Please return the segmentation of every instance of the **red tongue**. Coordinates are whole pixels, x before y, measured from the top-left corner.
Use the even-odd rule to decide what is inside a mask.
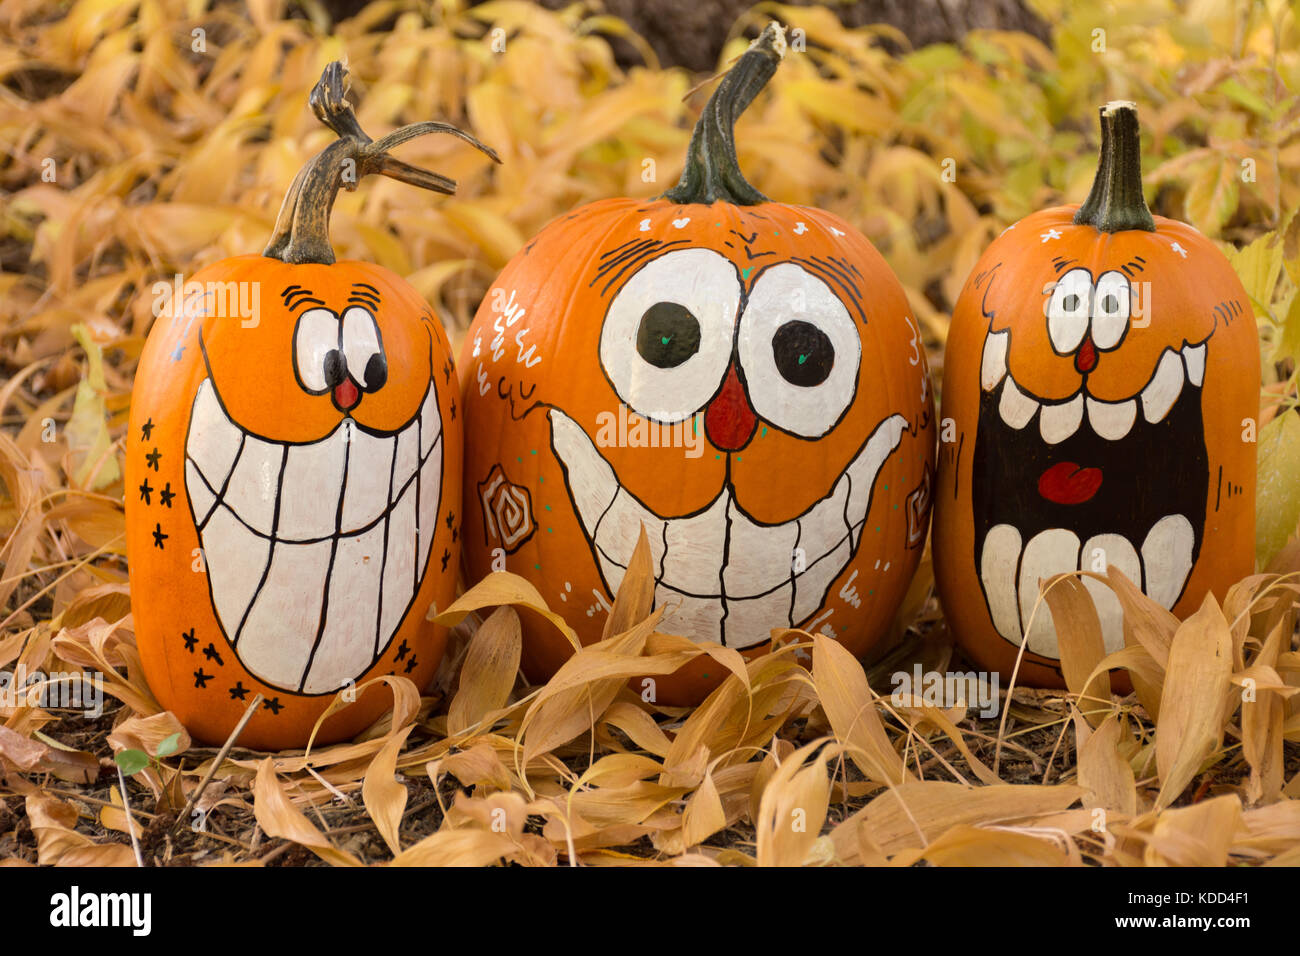
[[[1100,468],[1082,467],[1072,462],[1061,462],[1046,469],[1039,478],[1038,487],[1039,493],[1043,498],[1058,504],[1077,504],[1088,501],[1096,494],[1102,483],[1102,472]]]

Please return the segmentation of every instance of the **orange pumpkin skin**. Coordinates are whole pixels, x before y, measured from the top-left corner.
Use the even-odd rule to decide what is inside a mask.
[[[1040,578],[1076,568],[1098,572],[1112,564],[1180,618],[1192,613],[1211,590],[1221,601],[1228,587],[1253,570],[1256,460],[1253,435],[1260,385],[1259,349],[1250,301],[1228,262],[1209,240],[1187,224],[1155,216],[1153,232],[1130,227],[1109,233],[1074,221],[1079,205],[1036,212],[1004,232],[979,260],[956,305],[946,347],[933,551],[938,593],[958,643],[978,665],[1011,675]],[[1065,686],[1049,609],[1039,607],[1017,681],[1034,686]],[[1100,613],[1107,652],[1125,646],[1119,604],[1106,584],[1084,578]]]
[[[466,450],[464,556],[470,581],[504,568],[526,577],[588,644],[600,639],[609,606],[644,519],[657,579],[656,603],[669,606],[659,630],[723,642],[750,655],[766,650],[772,627],[824,629],[860,655],[888,628],[920,557],[927,525],[933,458],[933,412],[926,361],[904,291],[870,243],[841,219],[819,210],[768,203],[750,206],[613,199],[590,204],[548,225],[502,271],[467,333],[463,347],[466,429],[475,439]],[[805,410],[795,388],[772,379],[774,327],[799,315],[789,304],[802,293],[809,318],[824,310],[842,321],[826,322],[844,370],[821,384],[838,397],[818,422],[797,420]],[[659,370],[629,348],[629,336],[646,298],[679,302],[698,317],[700,348],[679,367]],[[531,614],[525,617],[524,668],[532,680],[547,679],[573,651],[553,626]],[[654,699],[672,705],[696,704],[726,676],[716,661],[705,657],[656,682]],[[731,594],[753,594],[784,580],[795,601],[782,594],[764,602],[728,601],[725,632],[715,625],[718,605],[667,591],[665,585],[700,595],[719,594],[719,570]],[[689,457],[685,433],[662,429],[662,422],[695,412],[701,439],[698,457]],[[850,500],[846,521],[844,501],[813,511],[839,488]],[[838,550],[821,559],[850,523],[855,530]],[[868,477],[848,496],[847,472]],[[722,508],[730,509],[729,534],[722,532]],[[652,395],[664,405],[636,412]],[[804,571],[792,572],[801,541]],[[648,446],[650,428],[657,428],[659,447]]]
[[[223,742],[259,691],[266,698],[238,739],[241,745],[269,749],[304,746],[317,719],[345,684],[398,673],[425,687],[438,665],[447,635],[424,617],[430,605],[445,606],[453,599],[458,548],[462,435],[453,407],[460,392],[445,334],[417,292],[389,270],[362,262],[288,264],[262,255],[228,259],[196,273],[191,283],[241,283],[256,295],[256,325],[235,314],[197,315],[202,309],[167,309],[153,327],[139,365],[126,444],[126,518],[135,627],[146,679],[158,699],[200,741]],[[294,355],[306,314],[360,317],[357,307],[374,317],[387,361],[387,380],[344,413],[329,394],[310,394],[299,379],[304,352]],[[325,743],[353,736],[391,706],[391,693],[380,683],[324,722],[316,740]],[[234,641],[245,600],[232,565],[245,558],[249,568],[268,566],[258,548],[272,556],[259,595],[248,603],[243,633]],[[361,608],[374,608],[377,582],[399,599],[389,612],[368,610],[380,649],[356,650]],[[226,434],[243,440],[219,505],[199,474],[220,482]],[[304,656],[296,642],[323,620],[314,656],[300,687],[286,677]],[[399,471],[411,478],[415,449],[421,452],[422,501],[417,482],[390,500],[390,476]],[[241,521],[263,530],[267,514],[275,516],[276,542],[256,537]],[[398,532],[418,516],[420,527],[405,550]],[[332,550],[328,587],[312,578]],[[269,461],[269,486],[257,477]],[[293,560],[276,564],[277,548]],[[225,420],[210,413],[216,398]],[[324,536],[316,545],[290,543]],[[287,306],[281,293],[296,286]],[[339,459],[346,438],[349,462]]]

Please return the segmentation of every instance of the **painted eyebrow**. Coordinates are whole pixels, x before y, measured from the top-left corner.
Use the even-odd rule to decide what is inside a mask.
[[[287,287],[281,294],[286,308],[290,311],[295,311],[301,306],[309,303],[321,306],[326,305],[323,301],[316,297],[312,291],[296,285]]]
[[[1134,273],[1130,270],[1144,271],[1144,267],[1141,263],[1146,261],[1140,257],[1136,257],[1120,268],[1131,278]]]
[[[1072,258],[1068,259],[1063,257],[1056,257],[1053,261],[1053,265],[1055,270],[1058,274],[1066,269],[1070,266],[1076,264],[1077,260]]]
[[[867,319],[857,287],[844,269],[818,257],[807,258],[801,257],[792,257],[791,261],[799,263],[831,285],[841,290],[842,296],[854,305],[863,325],[867,325]]]
[[[589,284],[589,288],[610,272],[622,262],[621,266],[600,291],[600,296],[604,297],[612,286],[631,268],[661,252],[677,246],[688,245],[690,241],[683,239],[665,242],[660,240],[646,240],[651,244],[642,246],[620,256],[599,268],[596,277]]]

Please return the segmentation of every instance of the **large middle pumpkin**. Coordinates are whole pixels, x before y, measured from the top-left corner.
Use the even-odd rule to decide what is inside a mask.
[[[598,639],[642,526],[648,535],[655,577],[655,603],[667,607],[661,630],[754,652],[770,641],[772,628],[800,627],[832,634],[860,654],[887,629],[919,560],[927,526],[933,458],[932,403],[924,351],[904,291],[877,251],[848,223],[822,210],[772,203],[740,176],[731,135],[734,120],[773,74],[785,46],[779,29],[770,26],[720,83],[696,130],[679,186],[654,201],[623,198],[592,203],[551,223],[506,266],[483,303],[462,347],[466,448],[464,554],[471,581],[506,568],[529,579],[587,643]],[[670,705],[696,703],[725,676],[715,661],[704,657],[658,683],[655,698]],[[526,615],[525,670],[534,679],[546,679],[573,650],[554,628]]]

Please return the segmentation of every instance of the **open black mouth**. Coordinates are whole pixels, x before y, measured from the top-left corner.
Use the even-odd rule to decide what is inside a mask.
[[[993,624],[1005,639],[1046,657],[1059,658],[1055,632],[1045,606],[1031,618],[1041,578],[1076,569],[1101,570],[1113,564],[1163,607],[1171,608],[1180,597],[1199,552],[1205,522],[1209,472],[1201,406],[1206,343],[1165,350],[1149,383],[1135,397],[1120,403],[1100,403],[1083,389],[1064,402],[1043,402],[1022,391],[1005,368],[1006,333],[991,333],[986,341],[980,405],[972,471],[976,561]],[[1103,585],[1085,580],[1097,604],[1108,652],[1124,646],[1118,602]]]

